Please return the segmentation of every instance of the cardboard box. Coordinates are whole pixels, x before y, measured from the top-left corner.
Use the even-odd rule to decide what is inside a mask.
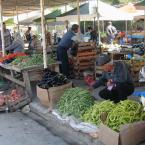
[[[61,86],[55,87],[54,87],[47,89],[43,89],[38,86],[37,87],[37,96],[39,99],[42,105],[45,105],[43,106],[53,108],[58,101],[60,97],[61,97],[65,90],[72,87],[72,82],[69,83]]]
[[[106,145],[138,145],[142,142],[145,141],[145,122],[141,121],[143,122],[138,122],[122,126],[122,128],[121,128],[119,133],[114,131],[106,126],[105,125],[101,125],[100,128],[100,133],[99,137],[102,142]]]

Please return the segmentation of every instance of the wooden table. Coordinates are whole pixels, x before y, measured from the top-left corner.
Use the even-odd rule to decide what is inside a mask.
[[[18,68],[17,66],[7,65],[0,64],[0,76],[9,80],[25,88],[26,91],[30,97],[33,97],[34,96],[32,90],[31,82],[34,81],[38,81],[42,79],[43,73],[42,73],[44,69],[43,65],[35,66],[30,67],[23,69]],[[48,67],[49,69],[54,71],[59,72],[59,65],[60,63],[59,62],[52,64],[48,65]],[[16,78],[16,73],[18,73],[22,75],[22,80]]]
[[[121,51],[122,52],[111,51],[113,52],[109,52],[107,53],[111,55],[111,60],[120,60],[124,59],[127,54],[133,54],[133,51],[123,51],[125,52]]]

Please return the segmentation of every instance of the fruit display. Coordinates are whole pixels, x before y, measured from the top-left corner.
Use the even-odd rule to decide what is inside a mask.
[[[57,105],[57,107],[60,113],[64,114],[65,115],[72,115],[76,117],[76,118],[80,118],[86,111],[89,108],[94,104],[94,100],[93,98],[88,91],[78,87],[74,88],[72,88],[65,91],[65,93],[61,96],[60,100]]]
[[[0,96],[0,107],[4,105],[5,103],[5,99],[3,95],[1,93]]]
[[[5,97],[6,99],[7,97],[7,101],[10,102],[15,102],[20,100],[21,98],[22,97],[20,92],[15,89],[13,90],[12,90],[10,94]]]
[[[48,70],[47,71],[40,82],[37,84],[40,88],[47,89],[49,89],[51,87],[55,87],[60,86],[66,84],[70,82],[65,76],[56,72],[55,72]]]

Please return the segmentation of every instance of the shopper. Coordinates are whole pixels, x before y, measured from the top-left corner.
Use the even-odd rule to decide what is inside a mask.
[[[27,42],[29,42],[30,43],[32,39],[32,35],[31,32],[32,28],[30,27],[28,27],[28,29],[25,34],[25,35]]]
[[[105,65],[104,71],[105,71],[102,75],[102,77],[94,84],[92,86],[94,89],[97,88],[102,85],[106,85],[106,87],[102,90],[99,92],[99,96],[104,99],[114,101],[116,103],[120,102],[119,101],[127,99],[127,97],[133,93],[134,91],[134,86],[132,80],[132,79],[128,65],[124,62],[120,61],[117,61],[113,63],[113,65]]]
[[[18,33],[15,33],[14,40],[12,44],[5,48],[6,51],[10,52],[14,52],[14,53],[18,52],[22,52],[24,49],[24,42],[20,34],[21,33],[16,32]]]
[[[117,30],[116,29],[112,24],[112,22],[108,22],[108,25],[106,29],[107,35],[107,42],[108,44],[112,44],[114,40],[116,35],[117,35]]]
[[[12,42],[12,37],[11,37],[10,31],[6,28],[6,24],[3,22],[3,31],[4,31],[4,45],[5,45],[5,47],[8,47],[9,45],[11,45]],[[2,48],[2,41],[0,36],[0,48]],[[1,35],[0,35],[1,36]]]
[[[96,30],[92,30],[94,29],[90,26],[89,26],[87,31],[85,35],[85,36],[89,36],[91,38],[89,39],[96,42],[97,40],[97,35]]]
[[[57,55],[58,61],[62,62],[61,63],[60,68],[60,72],[68,77],[70,77],[69,63],[67,51],[70,50],[68,49],[73,47],[74,40],[75,42],[74,37],[76,36],[76,32],[77,34],[79,30],[79,26],[76,24],[72,25],[71,31],[70,29],[66,34],[65,34],[61,40],[58,45],[57,51]]]

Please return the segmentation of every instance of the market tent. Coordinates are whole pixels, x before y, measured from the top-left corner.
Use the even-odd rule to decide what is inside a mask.
[[[119,11],[118,9],[112,6],[101,1],[98,1],[98,7],[99,19],[102,20],[112,20],[116,21],[121,20],[133,20],[133,16],[132,16],[128,13]],[[96,1],[89,1],[89,2],[80,6],[80,17],[81,15],[80,20],[83,21],[92,21],[93,19],[93,18],[97,17],[97,12],[93,10],[97,10]],[[73,22],[77,21],[77,16],[76,18],[77,10],[76,8],[68,12],[63,14],[56,18],[57,21],[67,21],[65,20],[73,21]]]
[[[133,20],[133,15],[132,17],[129,13],[125,12],[122,12],[118,9],[113,6],[110,5],[103,2],[99,1],[98,6],[99,4],[98,11],[100,15],[100,18],[98,19],[103,20],[107,20],[118,21]]]
[[[18,7],[19,14],[24,13],[28,13],[28,12],[36,10],[40,10],[40,0],[2,0],[3,16],[13,16],[14,12],[16,15],[17,9]],[[53,0],[44,0],[44,8],[52,7],[57,6],[65,5],[72,2],[76,2],[76,0],[61,0],[57,1]],[[79,0],[82,1],[84,0]]]
[[[135,17],[136,16],[143,15],[144,13],[144,11],[142,10],[137,10],[135,6],[133,5],[135,4],[130,3],[129,4],[124,6],[118,9],[120,10],[120,11],[129,13],[133,16]]]
[[[14,19],[12,18],[7,19],[6,21],[3,21],[7,24],[5,25],[11,26],[9,25],[14,25],[15,23],[14,24]]]
[[[42,40],[43,49],[44,67],[45,68],[47,68],[47,59],[46,42],[45,30],[44,23],[45,23],[44,16],[44,10],[45,8],[63,5],[65,5],[72,2],[76,2],[76,0],[61,0],[57,1],[51,0],[19,0],[0,0],[0,13],[1,29],[2,27],[1,31],[2,45],[2,49],[3,57],[5,54],[4,35],[3,29],[3,25],[2,20],[3,22],[3,16],[14,16],[12,15],[16,13],[17,15],[17,21],[18,19],[18,10],[20,15],[20,13],[25,13],[31,11],[33,11],[37,9],[41,9],[41,20],[42,32],[43,42]],[[77,5],[79,6],[79,0],[77,1]],[[84,0],[80,0],[81,1],[83,1]],[[18,25],[19,27],[19,24]]]
[[[83,21],[92,21],[95,16],[96,18],[96,14],[91,14],[89,8],[89,3],[84,3],[86,4],[81,4],[83,5],[79,6],[80,12],[80,20]],[[77,20],[77,8],[75,8],[67,12],[56,17],[56,20],[59,21],[64,21],[69,20],[67,21],[73,22],[71,21],[76,22]]]
[[[45,21],[55,21],[57,16],[59,16],[61,14],[61,10],[56,10],[44,16],[45,17]],[[36,18],[38,19],[34,19],[33,22],[41,23],[39,22],[41,22],[41,18]]]
[[[144,37],[145,35],[145,0],[144,0],[140,2],[136,4],[135,3],[135,7],[140,10],[144,10]],[[145,43],[145,38],[144,41]]]

